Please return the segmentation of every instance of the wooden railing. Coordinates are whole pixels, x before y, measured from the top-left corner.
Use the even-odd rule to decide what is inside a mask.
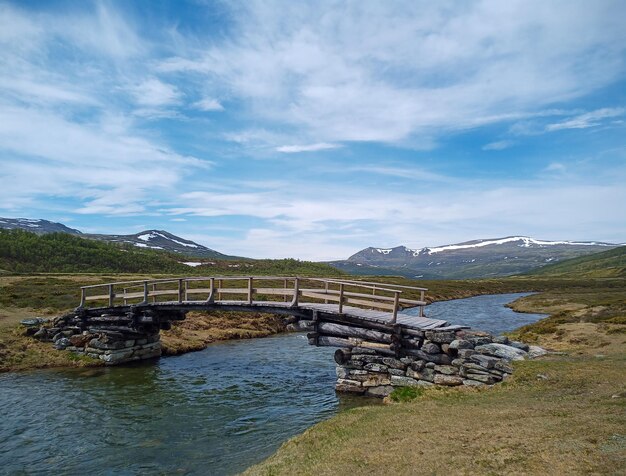
[[[312,302],[336,303],[341,314],[345,305],[349,305],[392,313],[394,323],[401,308],[419,306],[422,317],[425,304],[424,295],[426,288],[362,281],[318,278],[255,276],[239,277],[225,276],[195,277],[117,282],[81,287],[81,299],[80,308],[87,308],[88,301],[98,303],[102,306],[113,307],[119,305],[144,304],[164,302],[173,303],[226,303],[231,302],[253,304],[257,302],[288,302],[290,307],[296,307],[307,298]],[[402,292],[420,292],[420,300],[402,298]],[[229,301],[223,297],[240,297]]]

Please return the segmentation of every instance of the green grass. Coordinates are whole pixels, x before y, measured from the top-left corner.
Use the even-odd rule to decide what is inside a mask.
[[[606,251],[567,260],[540,268],[528,273],[528,275],[544,276],[560,276],[565,275],[592,278],[611,277],[626,277],[626,246],[624,246]]]

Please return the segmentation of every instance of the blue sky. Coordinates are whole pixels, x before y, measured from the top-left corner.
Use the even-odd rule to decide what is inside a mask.
[[[0,216],[44,218],[95,233],[134,233],[147,228],[165,229],[225,253],[255,257],[344,258],[366,246],[433,246],[475,239],[521,234],[546,239],[626,241],[626,5],[625,1],[339,2],[145,1],[130,2],[28,1],[0,3]]]

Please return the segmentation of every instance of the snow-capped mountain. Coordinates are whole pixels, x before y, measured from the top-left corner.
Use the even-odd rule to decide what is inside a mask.
[[[458,278],[502,276],[522,273],[541,266],[570,258],[614,248],[619,245],[600,242],[558,241],[540,240],[523,236],[512,236],[502,238],[475,240],[461,243],[418,249],[413,249],[402,246],[387,248],[370,247],[360,251],[343,261],[337,261],[330,263],[339,269],[360,274],[398,274],[410,277],[435,278]]]
[[[19,229],[40,234],[59,232],[77,235],[85,238],[117,243],[124,243],[133,245],[137,247],[178,253],[182,255],[200,258],[231,258],[231,257],[189,240],[177,236],[163,230],[147,230],[136,234],[130,235],[86,234],[78,230],[70,228],[62,224],[40,219],[12,218],[0,218],[0,228],[11,229]]]
[[[51,233],[58,232],[72,234],[80,234],[82,233],[78,230],[70,228],[60,223],[52,222],[47,220],[41,219],[15,218],[0,218],[0,228],[9,229],[21,229],[39,234]]]
[[[186,239],[177,236],[163,230],[146,230],[139,233],[131,235],[86,235],[87,237],[110,242],[131,244],[140,248],[147,248],[157,250],[161,250],[178,253],[187,256],[207,258],[228,258],[229,256]]]

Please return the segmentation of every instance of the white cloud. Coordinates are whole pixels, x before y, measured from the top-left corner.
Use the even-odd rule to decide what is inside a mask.
[[[286,145],[277,147],[276,151],[284,153],[292,153],[309,152],[325,150],[334,149],[341,147],[337,144],[323,143],[314,143],[316,144],[300,145]]]
[[[287,5],[268,2],[247,2],[236,5],[235,30],[225,41],[202,48],[186,47],[181,54],[163,61],[159,68],[170,73],[183,72],[204,76],[211,85],[218,84],[246,102],[249,111],[261,119],[300,128],[304,135],[326,143],[346,141],[379,141],[400,143],[413,136],[432,136],[493,123],[533,116],[553,104],[578,97],[611,83],[624,71],[623,58],[626,35],[621,19],[626,13],[624,3],[611,1],[554,3],[511,1],[474,3],[454,6],[428,2],[375,3],[354,1],[339,8],[320,8],[316,2],[299,2]],[[580,75],[582,64],[590,74]]]
[[[498,141],[489,143],[483,146],[482,149],[485,150],[503,150],[508,148],[515,144],[513,141],[503,140],[502,141]]]
[[[137,104],[150,107],[166,106],[175,104],[180,102],[181,94],[175,86],[163,82],[156,78],[151,78],[129,88],[134,97]]]
[[[562,122],[550,124],[545,127],[546,131],[554,131],[566,129],[580,129],[598,126],[601,124],[603,119],[612,118],[621,116],[626,112],[626,108],[602,108],[587,113],[581,114],[570,119]]]
[[[224,109],[223,105],[217,100],[213,98],[204,98],[199,101],[193,104],[194,107],[203,111],[223,111]]]

